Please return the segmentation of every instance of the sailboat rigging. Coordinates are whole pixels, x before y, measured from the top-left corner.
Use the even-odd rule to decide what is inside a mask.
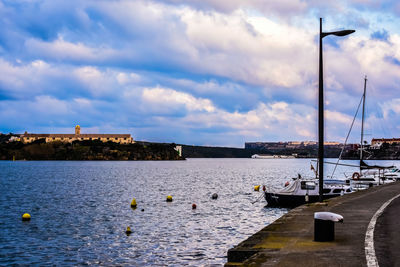
[[[382,178],[381,170],[393,168],[395,166],[385,166],[369,165],[363,161],[363,155],[365,106],[367,78],[365,75],[364,82],[364,91],[351,125],[350,131],[347,135],[345,143],[346,144],[361,104],[362,102],[362,113],[360,155],[360,160],[358,165],[346,164],[339,164],[340,156],[337,163],[325,162],[336,165],[331,177],[333,177],[337,165],[341,165],[359,168],[359,172],[354,172],[351,179],[347,178],[340,180],[330,179],[326,180],[322,183],[323,191],[323,199],[325,199],[353,192],[353,189],[365,189],[375,185],[379,185]],[[300,175],[297,176],[289,186],[277,192],[265,192],[265,198],[267,201],[269,206],[290,207],[294,207],[309,202],[315,202],[319,200],[319,193],[317,189],[320,182],[318,179],[302,179]],[[370,169],[378,169],[378,177],[374,174],[365,172]],[[318,177],[318,168],[315,172]],[[311,170],[315,170],[313,166]]]
[[[362,107],[361,133],[359,160],[359,172],[354,172],[352,176],[352,184],[355,189],[364,189],[375,185],[379,185],[385,182],[384,169],[391,169],[395,166],[388,166],[368,165],[364,160],[364,130],[365,116],[366,94],[367,76],[365,76],[364,81],[364,87],[362,99],[363,106]],[[374,171],[375,172],[369,172],[366,170],[371,170],[373,169],[378,170],[378,172]]]

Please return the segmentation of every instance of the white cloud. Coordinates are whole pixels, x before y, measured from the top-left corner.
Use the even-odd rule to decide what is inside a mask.
[[[140,75],[137,74],[132,72],[131,73],[119,72],[116,77],[117,80],[120,85],[126,85],[133,84],[137,83],[141,81],[141,79]]]
[[[382,102],[381,108],[382,106],[383,115],[384,119],[390,121],[394,119],[393,116],[397,116],[397,119],[400,115],[400,98],[395,98],[391,100],[383,103]]]
[[[36,113],[43,114],[47,113],[48,115],[55,116],[65,115],[69,113],[71,111],[69,111],[67,102],[57,99],[51,96],[48,96],[44,95],[42,96],[37,96],[34,101],[30,104],[32,105],[29,109],[36,111],[34,112]]]
[[[283,140],[290,140],[294,138],[293,136],[309,138],[313,137],[307,129],[311,129],[315,128],[315,122],[313,121],[315,110],[306,106],[292,105],[282,102],[267,104],[258,104],[256,109],[244,113],[234,112],[228,112],[218,109],[213,112],[208,114],[204,113],[199,114],[191,113],[181,120],[188,127],[196,129],[209,128],[224,128],[224,133],[237,133],[247,139],[252,138],[261,141],[265,141],[267,137],[272,135]]]
[[[247,8],[258,10],[266,14],[275,14],[286,17],[292,15],[298,15],[305,11],[307,5],[305,1],[295,0],[269,0],[271,1],[253,0],[244,1],[236,0],[221,0],[217,1],[209,0],[195,0],[191,1],[173,0],[166,0],[160,2],[167,2],[177,4],[189,5],[200,8],[207,9],[214,9],[220,12],[230,13],[238,9]]]
[[[156,1],[122,1],[100,1],[46,2],[31,6],[28,2],[21,10],[0,2],[0,13],[8,25],[0,33],[6,41],[1,44],[0,73],[0,93],[3,119],[14,116],[33,122],[40,112],[50,110],[64,121],[76,121],[78,115],[105,127],[148,128],[148,133],[155,129],[162,133],[173,127],[177,132],[170,132],[169,141],[179,132],[185,132],[189,137],[198,138],[212,144],[212,134],[218,142],[229,136],[235,140],[253,138],[261,141],[276,140],[316,139],[316,106],[318,65],[318,15],[327,12],[324,28],[345,27],[359,23],[356,34],[344,38],[328,37],[324,44],[324,65],[327,112],[327,134],[329,139],[340,138],[348,127],[361,95],[364,75],[368,75],[367,101],[376,113],[381,109],[386,119],[398,120],[398,100],[386,101],[399,93],[400,73],[400,36],[393,22],[391,28],[386,27],[391,19],[397,23],[397,18],[385,17],[378,29],[388,31],[388,41],[369,38],[383,13],[355,9],[354,3],[366,5],[368,9],[382,3],[362,0],[329,2],[296,0],[272,1],[253,0],[247,1],[184,1],[178,0]],[[20,114],[24,108],[29,108],[30,114]],[[108,125],[97,118],[110,121]],[[57,21],[48,18],[61,17]],[[47,117],[39,123],[46,123]]]
[[[209,99],[204,99],[196,98],[186,93],[179,92],[171,89],[157,88],[145,88],[142,93],[142,99],[144,103],[146,109],[158,110],[158,112],[163,111],[168,113],[168,109],[176,110],[183,107],[189,111],[197,111],[214,112],[215,108]]]
[[[92,102],[88,99],[82,98],[76,98],[72,100],[77,103],[80,107],[87,108],[92,106],[91,103]]]
[[[342,113],[336,111],[326,110],[325,111],[325,115],[326,119],[331,121],[335,123],[335,124],[338,123],[345,124],[350,126],[351,123],[353,119],[352,117]]]
[[[186,25],[186,33],[191,45],[195,46],[198,53],[193,59],[192,64],[204,71],[212,72],[219,75],[251,84],[270,86],[292,87],[303,83],[313,71],[314,64],[308,64],[316,55],[316,46],[312,43],[314,35],[303,30],[274,22],[266,18],[250,16],[243,12],[236,12],[230,15],[214,13],[206,13],[190,10],[184,11],[181,19]]]
[[[51,77],[57,75],[57,71],[51,68],[51,66],[45,62],[41,60],[36,60],[27,64],[21,65],[23,64],[14,65],[0,57],[0,71],[2,74],[0,77],[0,87],[3,91],[3,94],[9,97],[13,98],[17,98],[32,97],[32,95],[39,94],[43,93],[46,89],[44,88],[46,83],[44,76]]]
[[[93,48],[89,47],[82,43],[75,43],[69,42],[64,40],[60,35],[58,39],[50,42],[46,42],[41,40],[31,38],[26,40],[25,45],[26,51],[31,55],[54,60],[81,61],[92,62],[101,62],[107,59],[111,60],[114,58],[119,56],[117,52],[112,49],[104,47],[99,47]]]

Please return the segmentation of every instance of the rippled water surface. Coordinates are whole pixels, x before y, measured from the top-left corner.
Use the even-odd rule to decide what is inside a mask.
[[[223,265],[226,261],[227,250],[272,222],[288,211],[284,209],[265,208],[265,199],[255,202],[263,193],[253,191],[254,185],[263,184],[279,188],[285,180],[299,173],[310,173],[310,160],[288,159],[257,160],[251,159],[189,159],[185,161],[149,161],[97,162],[83,161],[79,162],[61,161],[0,162],[0,264],[55,265],[80,265],[84,264],[105,265]],[[21,217],[26,211],[32,215],[31,222],[22,222]],[[130,208],[131,198],[136,198],[139,207],[134,210]],[[128,237],[124,231],[129,225],[133,233]],[[167,195],[173,195],[172,204],[165,201]],[[219,198],[215,200],[210,199],[213,193],[218,193]],[[191,210],[192,202],[197,204],[197,210]]]

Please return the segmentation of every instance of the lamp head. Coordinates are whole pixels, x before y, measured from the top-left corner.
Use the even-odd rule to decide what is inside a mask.
[[[355,32],[355,30],[344,30],[340,31],[334,32],[331,34],[338,36],[345,36],[351,34]]]
[[[341,30],[343,31],[327,32],[322,32],[321,35],[322,38],[329,35],[341,36],[345,36],[351,34],[355,32],[355,30]]]

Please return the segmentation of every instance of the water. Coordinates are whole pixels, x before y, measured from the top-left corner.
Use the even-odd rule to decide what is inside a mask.
[[[225,263],[227,250],[285,214],[287,209],[265,208],[265,200],[256,201],[263,193],[253,191],[254,185],[263,184],[273,187],[281,187],[283,183],[298,173],[310,174],[310,159],[277,159],[265,160],[243,159],[189,159],[185,161],[134,161],[109,162],[87,161],[72,162],[68,161],[42,161],[18,162],[0,161],[0,265],[87,265],[157,265],[179,266],[184,265],[221,265]],[[26,212],[31,213],[32,221],[22,223],[21,216]],[[137,200],[138,208],[134,210],[129,207],[133,196]],[[133,233],[128,237],[124,231],[129,225]],[[173,195],[172,204],[165,201],[167,195]],[[213,193],[218,193],[219,198],[215,200],[210,199]],[[191,210],[192,202],[197,204],[197,210]],[[328,165],[327,172],[331,169]]]

